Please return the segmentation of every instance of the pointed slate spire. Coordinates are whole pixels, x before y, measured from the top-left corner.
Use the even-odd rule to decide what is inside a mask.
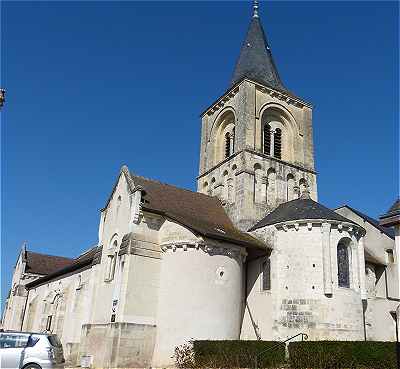
[[[242,45],[239,57],[232,78],[232,86],[242,79],[247,78],[255,81],[267,86],[286,92],[287,90],[280,78],[277,69],[273,60],[272,54],[262,26],[258,13],[258,1],[254,1],[253,8],[253,15],[245,40]]]

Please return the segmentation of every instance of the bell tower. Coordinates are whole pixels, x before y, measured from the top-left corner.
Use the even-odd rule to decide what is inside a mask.
[[[202,114],[202,126],[199,175],[197,179],[198,191],[219,197],[232,220],[239,229],[246,231],[259,220],[281,203],[298,198],[304,189],[308,189],[313,200],[317,200],[317,183],[314,162],[312,124],[312,106],[288,90],[280,78],[258,12],[258,2],[254,1],[253,15],[235,67],[230,86],[227,92],[207,108]]]

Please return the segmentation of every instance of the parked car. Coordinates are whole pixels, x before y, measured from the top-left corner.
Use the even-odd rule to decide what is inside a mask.
[[[42,333],[33,333],[9,331],[0,332],[0,369],[33,369],[62,368],[65,361],[63,353],[63,349],[60,341],[57,335]]]

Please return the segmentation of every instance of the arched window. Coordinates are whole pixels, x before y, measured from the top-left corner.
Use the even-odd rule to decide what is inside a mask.
[[[56,333],[59,337],[61,337],[63,332],[64,324],[64,320],[66,308],[65,298],[61,295],[59,295],[55,301],[54,304],[54,318],[53,316],[54,326],[52,332]]]
[[[225,135],[225,158],[228,158],[230,156],[231,152],[231,141],[230,134],[228,131]]]
[[[209,194],[211,193],[211,189],[207,181],[205,183],[204,181],[203,188],[204,193]]]
[[[234,113],[230,110],[226,112],[216,121],[211,133],[211,139],[213,142],[213,148],[214,164],[216,164],[231,156],[234,151],[235,118]]]
[[[290,173],[287,177],[287,195],[286,193],[287,201],[289,201],[294,200],[295,196],[295,183],[294,176],[291,174]]]
[[[308,184],[306,179],[305,178],[301,178],[299,182],[299,198],[308,188]]]
[[[38,307],[38,296],[35,296],[31,301],[28,306],[27,322],[26,329],[28,331],[33,331],[34,329],[34,325],[37,307]]]
[[[211,182],[209,188],[209,192],[208,192],[212,197],[214,190],[214,188],[216,180],[214,177],[211,180]]]
[[[117,249],[118,243],[116,239],[112,244],[112,246],[113,252],[108,254],[107,257],[106,273],[105,277],[105,281],[112,281],[114,278],[118,251]]]
[[[337,255],[338,277],[338,286],[341,287],[350,288],[350,262],[349,247],[349,243],[342,239],[337,246]]]
[[[271,289],[271,264],[270,257],[268,257],[263,260],[261,265],[262,279],[262,289],[263,291],[267,291]]]
[[[274,157],[281,159],[282,155],[282,131],[280,128],[276,128],[274,135]]]
[[[271,155],[271,131],[270,133],[271,128],[269,124],[264,124],[263,139],[263,150],[264,154]]]

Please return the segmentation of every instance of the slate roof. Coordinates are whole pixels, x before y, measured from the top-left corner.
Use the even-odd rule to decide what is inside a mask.
[[[267,226],[290,221],[301,220],[318,220],[316,219],[331,220],[352,223],[358,226],[360,226],[351,220],[346,218],[326,207],[308,198],[304,199],[300,198],[282,204],[253,226],[249,231],[250,231]]]
[[[379,221],[353,208],[348,205],[343,205],[352,211],[360,217],[365,221],[369,223],[375,227],[380,231],[385,234],[389,237],[393,239],[395,238],[394,231],[392,228],[388,228],[383,226],[379,224]]]
[[[52,273],[57,270],[67,266],[71,264],[75,260],[73,259],[64,257],[49,255],[42,254],[29,251],[25,251],[25,255],[26,265],[25,272],[28,273],[43,275],[47,275]]]
[[[233,85],[246,78],[270,87],[274,88],[283,92],[289,92],[283,84],[281,80],[277,69],[264,31],[259,17],[253,17],[249,26],[246,37],[242,45],[239,57],[236,64],[231,83]]]
[[[386,227],[390,227],[392,226],[400,223],[400,199],[397,199],[388,211],[388,212],[380,216],[380,225],[382,225]]]
[[[242,232],[235,227],[226,213],[221,203],[218,198],[180,188],[149,179],[130,173],[131,178],[136,186],[141,186],[144,190],[142,209],[147,211],[159,213],[187,227],[196,233],[206,237],[230,242],[241,245],[253,249],[266,250],[266,245],[252,236]]]
[[[83,271],[90,268],[92,264],[96,262],[96,258],[99,252],[101,253],[101,247],[95,246],[79,256],[75,259],[69,259],[70,263],[50,273],[25,285],[28,289],[36,287],[52,281],[58,280]]]
[[[396,199],[398,200],[392,205],[387,214],[389,215],[390,214],[399,214],[400,212],[400,199]]]

